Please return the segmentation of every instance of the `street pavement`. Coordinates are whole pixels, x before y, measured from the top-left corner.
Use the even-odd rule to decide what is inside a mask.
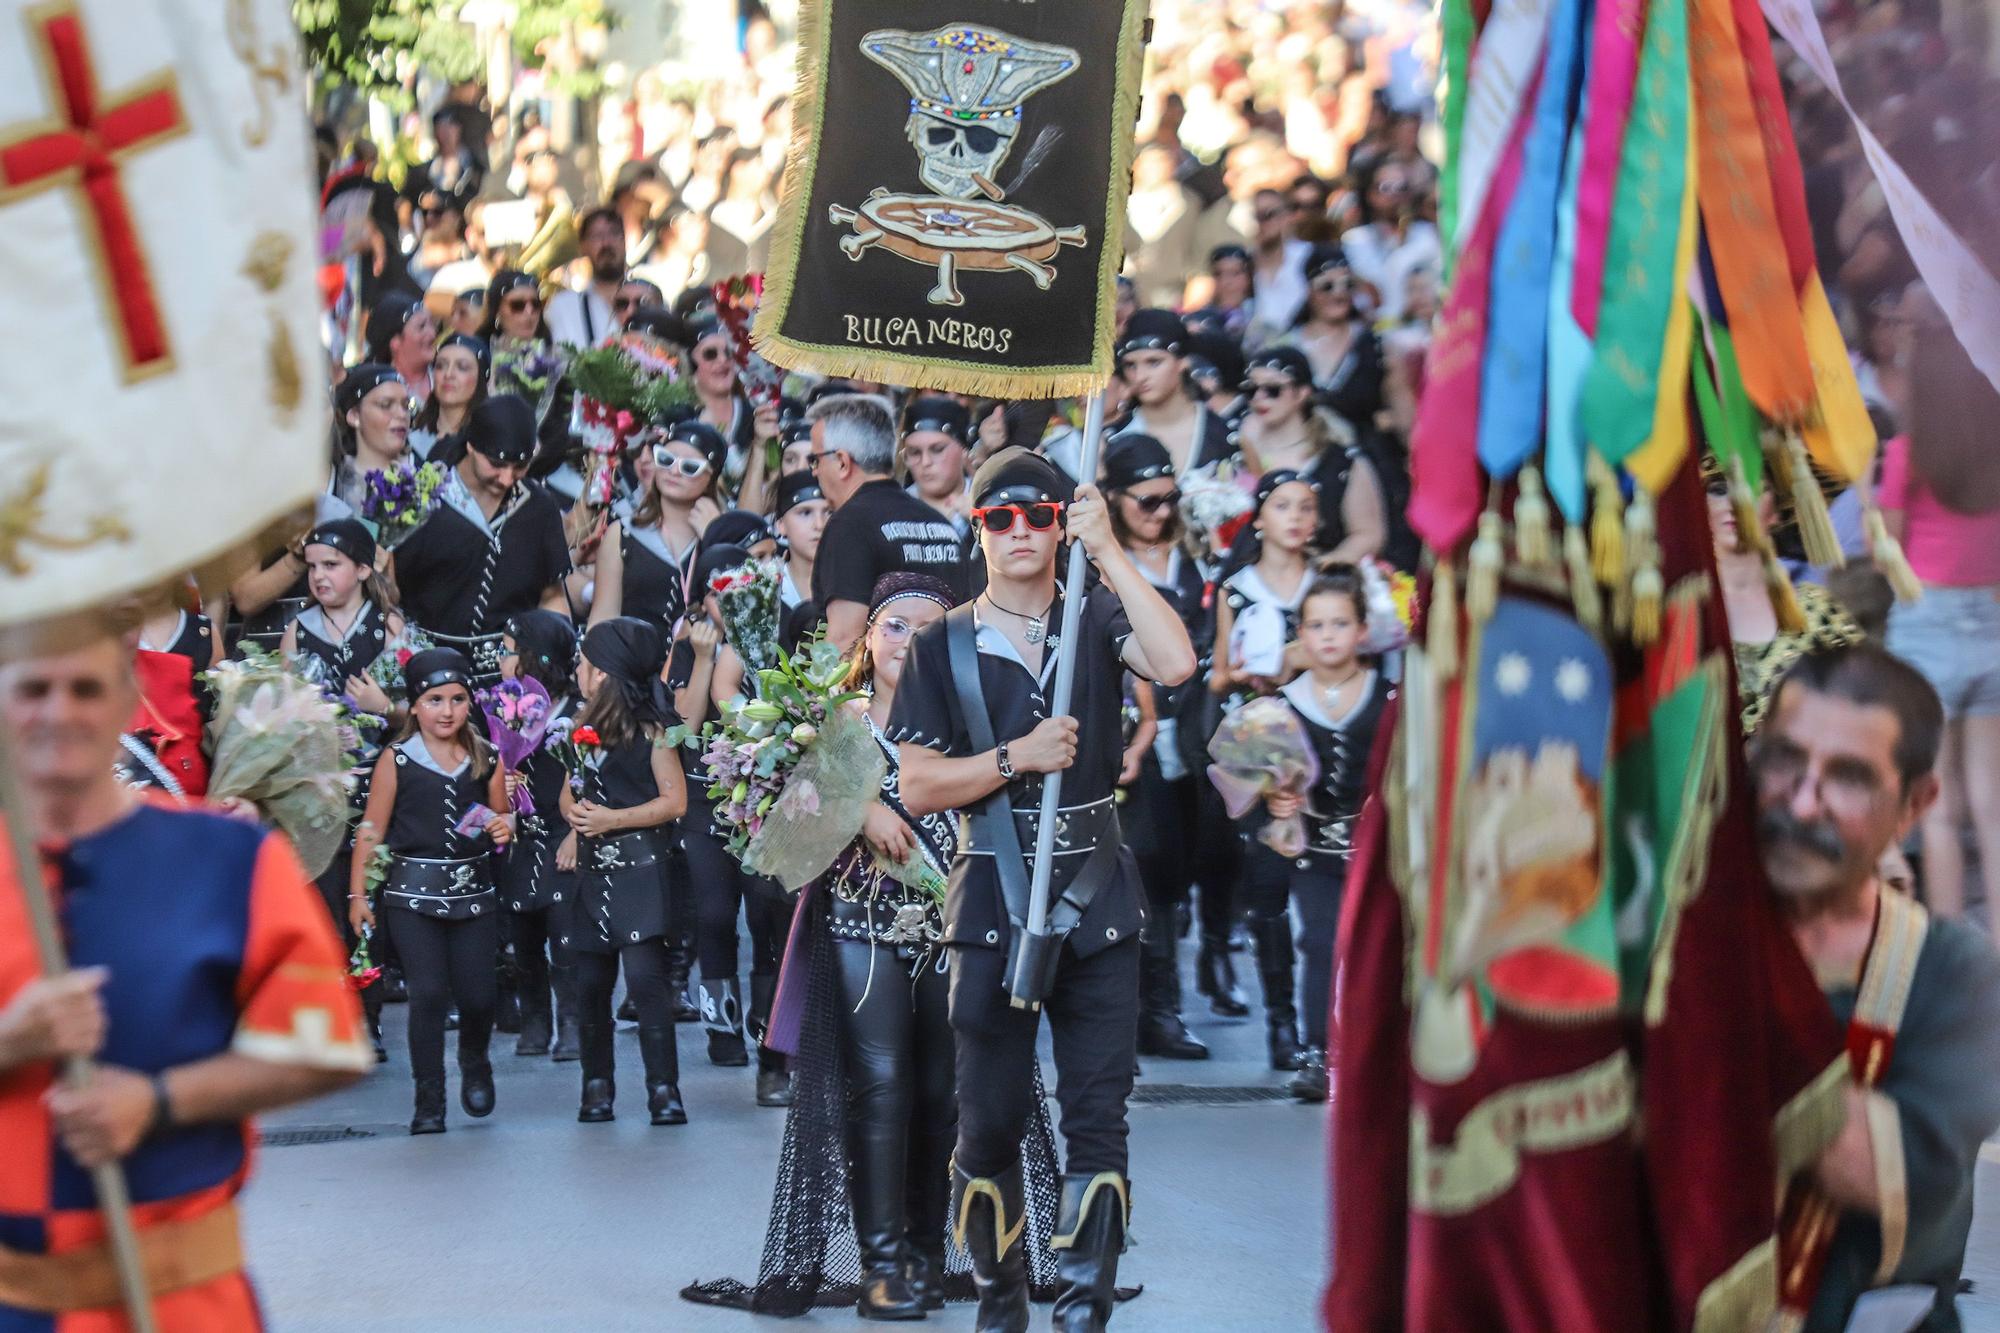
[[[683,1302],[676,1293],[693,1280],[755,1277],[785,1112],[754,1106],[751,1070],[710,1067],[698,1025],[681,1026],[682,1084],[692,1124],[656,1130],[645,1122],[637,1043],[629,1031],[618,1034],[619,1120],[607,1126],[574,1123],[579,1066],[513,1057],[511,1038],[496,1038],[499,1110],[487,1121],[470,1121],[457,1108],[454,1070],[448,1134],[409,1139],[410,1084],[401,1043],[403,1006],[387,1010],[392,1061],[346,1092],[271,1118],[245,1206],[249,1257],[275,1333],[502,1333],[753,1330],[767,1321]],[[1216,1055],[1205,1063],[1147,1060],[1131,1115],[1135,1237],[1120,1279],[1146,1288],[1114,1321],[1126,1333],[1311,1329],[1326,1258],[1325,1109],[1262,1099],[1284,1081],[1265,1067],[1261,1019],[1216,1020],[1195,1000],[1189,1019]],[[1982,1154],[1961,1316],[1968,1333],[2000,1333],[2000,1142]],[[803,1327],[862,1327],[851,1311],[822,1310],[796,1323]],[[969,1331],[972,1309],[954,1305],[926,1327]],[[315,1144],[296,1140],[344,1131],[355,1136]]]

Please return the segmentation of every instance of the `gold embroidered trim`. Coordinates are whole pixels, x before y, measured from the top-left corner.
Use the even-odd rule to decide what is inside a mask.
[[[990,1198],[994,1214],[997,1243],[996,1261],[1002,1260],[1020,1239],[1025,1229],[1025,1213],[1015,1221],[1010,1229],[1006,1224],[1006,1203],[998,1184],[990,1178],[968,1178],[964,1186],[954,1227],[954,1239],[961,1248],[965,1247],[972,1206],[979,1197]]]
[[[1843,1050],[1825,1069],[1786,1103],[1773,1119],[1772,1135],[1779,1188],[1809,1163],[1817,1159],[1837,1136],[1846,1116],[1844,1092],[1850,1081],[1850,1062]]]
[[[1560,1152],[1604,1142],[1632,1128],[1635,1119],[1636,1083],[1628,1054],[1623,1049],[1577,1072],[1518,1085],[1483,1100],[1465,1116],[1450,1144],[1432,1144],[1428,1114],[1419,1107],[1411,1115],[1410,1196],[1413,1209],[1436,1217],[1468,1213],[1507,1191],[1520,1176],[1522,1154]]]
[[[1889,1285],[1904,1255],[1909,1218],[1907,1177],[1899,1110],[1893,1099],[1872,1089],[1864,1093],[1868,1131],[1873,1153],[1878,1195],[1878,1214],[1881,1236],[1881,1257],[1872,1285]]]
[[[1073,1249],[1078,1232],[1089,1215],[1093,1201],[1098,1194],[1107,1189],[1116,1193],[1121,1211],[1121,1234],[1129,1229],[1130,1213],[1129,1187],[1126,1179],[1117,1172],[1105,1171],[1094,1176],[1085,1187],[1072,1228],[1069,1232],[1058,1232],[1051,1237],[1050,1248],[1056,1250]]]
[[[126,541],[132,536],[124,523],[114,515],[106,512],[91,519],[82,533],[74,535],[59,534],[46,529],[45,503],[53,463],[46,459],[31,464],[17,491],[0,498],[0,568],[18,577],[30,573],[35,565],[23,548],[33,545],[59,551],[78,551],[107,540]]]
[[[1658,884],[1664,896],[1664,908],[1655,940],[1645,1005],[1645,1022],[1655,1027],[1665,1020],[1680,915],[1700,892],[1706,875],[1714,830],[1727,801],[1728,737],[1727,722],[1734,716],[1726,656],[1712,651],[1689,679],[1703,678],[1706,688],[1695,738],[1695,757],[1685,776],[1678,825]],[[1705,584],[1692,590],[1685,584],[1676,589],[1669,603],[1699,602],[1706,597]]]
[[[1697,1299],[1692,1326],[1693,1333],[1742,1333],[1765,1326],[1776,1309],[1778,1297],[1776,1239],[1769,1237],[1741,1257],[1735,1265],[1707,1285]]]
[[[1853,1023],[1893,1035],[1899,1031],[1929,924],[1927,909],[1908,896],[1885,888],[1879,891],[1876,933],[1856,1000]],[[1871,1063],[1871,1067],[1856,1071],[1857,1080],[1864,1086],[1873,1087],[1883,1071]],[[1871,1053],[1871,1062],[1880,1059],[1882,1048],[1878,1043]]]

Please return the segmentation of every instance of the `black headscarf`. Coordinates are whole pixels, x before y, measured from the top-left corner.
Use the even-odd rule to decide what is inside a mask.
[[[412,705],[429,691],[453,684],[462,686],[470,693],[472,686],[472,672],[470,663],[462,653],[453,648],[430,648],[416,654],[404,664],[403,675],[407,696]]]
[[[936,432],[944,434],[964,445],[969,446],[972,438],[971,416],[968,410],[956,400],[938,396],[924,396],[914,400],[907,409],[902,434],[905,438],[918,432]]]
[[[1023,447],[1016,446],[998,451],[980,467],[974,478],[972,493],[975,508],[998,503],[1068,502],[1074,495],[1074,486],[1057,467],[1043,456]]]
[[[740,547],[746,551],[761,542],[776,539],[764,517],[741,510],[729,510],[712,520],[699,538],[698,549],[720,546]]]
[[[581,647],[583,657],[606,675],[609,683],[617,688],[633,718],[642,725],[669,725],[678,720],[661,675],[667,657],[667,643],[660,627],[642,619],[621,616],[595,624],[584,636]]]
[[[463,347],[474,355],[479,368],[480,393],[491,377],[492,355],[490,346],[484,338],[454,331],[439,344],[439,351],[449,347]]]
[[[347,369],[344,376],[333,392],[336,414],[344,426],[347,413],[355,409],[372,391],[386,383],[404,384],[401,375],[390,365],[372,361],[357,364]]]
[[[1135,311],[1127,322],[1124,334],[1118,343],[1117,352],[1120,360],[1131,351],[1158,350],[1179,354],[1187,344],[1187,332],[1180,316],[1169,310],[1150,308]]]
[[[520,660],[522,673],[538,680],[554,695],[567,692],[573,685],[578,641],[576,629],[568,617],[556,612],[538,609],[514,615],[506,624],[506,632],[514,641]]]
[[[1123,490],[1145,481],[1176,475],[1170,454],[1158,440],[1150,436],[1136,433],[1117,437],[1104,460],[1104,482],[1106,490]]]
[[[372,567],[376,553],[376,541],[366,526],[356,519],[344,518],[321,523],[309,532],[303,546],[323,545],[333,549],[357,564]]]
[[[811,471],[788,474],[781,478],[778,486],[775,513],[777,518],[782,519],[792,509],[801,504],[825,499],[824,491]]]
[[[728,451],[728,441],[715,428],[696,418],[689,418],[670,425],[659,442],[663,444],[680,443],[690,445],[700,451],[710,464],[712,481],[719,476],[725,464]]]
[[[532,460],[537,444],[533,410],[526,401],[516,395],[502,394],[488,399],[473,410],[463,437],[465,445],[494,462],[505,464],[525,464]]]
[[[401,335],[407,325],[424,306],[421,300],[405,291],[392,291],[377,301],[370,311],[367,324],[368,356],[371,361],[386,362],[391,361],[390,344],[393,339]]]

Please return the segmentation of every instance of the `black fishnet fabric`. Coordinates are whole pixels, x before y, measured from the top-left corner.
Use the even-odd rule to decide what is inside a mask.
[[[787,1119],[762,1261],[754,1286],[729,1278],[689,1285],[680,1294],[689,1301],[789,1318],[815,1309],[851,1306],[858,1300],[861,1270],[848,1193],[845,1080],[841,1059],[831,937],[822,898],[810,922],[807,996],[798,1049],[793,1059],[796,1097]],[[1033,1116],[1023,1143],[1022,1161],[1027,1213],[1026,1247],[1031,1293],[1037,1301],[1055,1298],[1058,1264],[1048,1245],[1055,1226],[1060,1190],[1054,1137],[1037,1068]],[[975,1300],[969,1255],[951,1241],[947,1217],[945,1294],[949,1301]]]

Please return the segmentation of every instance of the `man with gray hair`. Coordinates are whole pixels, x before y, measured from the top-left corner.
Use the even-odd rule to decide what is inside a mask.
[[[916,572],[944,579],[962,599],[968,593],[966,560],[956,528],[937,511],[897,485],[893,476],[897,442],[895,415],[888,401],[874,395],[846,394],[823,398],[806,413],[812,432],[811,472],[834,511],[824,531],[813,575],[813,597],[826,619],[828,640],[848,650],[865,630],[868,604],[877,580],[892,572]]]

